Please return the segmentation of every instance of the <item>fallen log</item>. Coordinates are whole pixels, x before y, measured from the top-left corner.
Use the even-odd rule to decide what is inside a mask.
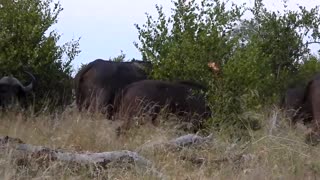
[[[41,146],[36,146],[29,144],[25,144],[21,139],[6,136],[4,137],[0,137],[0,152],[2,153],[10,151],[14,156],[20,157],[30,157],[36,161],[40,163],[44,162],[55,161],[72,162],[81,164],[88,165],[94,164],[103,167],[111,163],[128,163],[133,164],[150,172],[158,177],[162,179],[164,178],[163,174],[155,170],[151,162],[137,153],[132,151],[124,150],[119,151],[103,152],[96,153],[88,152],[68,152],[61,150],[56,150]]]
[[[139,152],[146,149],[152,148],[156,148],[163,147],[173,149],[180,150],[183,148],[190,147],[194,147],[201,146],[213,139],[213,134],[211,133],[210,135],[206,137],[202,137],[195,134],[189,134],[170,140],[166,142],[153,142],[145,144],[137,149],[136,151]]]
[[[213,134],[211,133],[210,135],[206,137],[202,137],[195,134],[188,134],[177,138],[169,141],[168,144],[173,145],[171,146],[182,147],[188,147],[197,145],[201,145],[207,142],[213,138]]]
[[[22,157],[28,156],[35,160],[39,163],[45,162],[56,161],[71,162],[88,165],[92,164],[101,166],[102,167],[106,167],[106,165],[113,163],[128,163],[133,164],[139,167],[148,171],[152,174],[159,178],[163,179],[167,178],[163,174],[155,170],[151,162],[145,158],[141,156],[136,152],[126,150],[106,152],[100,152],[96,153],[88,152],[67,152],[63,150],[59,150],[51,149],[47,147],[33,145],[24,143],[22,140],[6,136],[4,137],[0,137],[0,153],[7,152],[8,150],[13,151],[14,155]],[[206,137],[202,137],[195,134],[189,134],[176,138],[166,142],[154,143],[138,148],[141,150],[151,146],[151,147],[160,146],[164,146],[168,148],[179,149],[187,147],[195,147],[199,145],[203,145],[211,140],[213,136],[213,133]]]

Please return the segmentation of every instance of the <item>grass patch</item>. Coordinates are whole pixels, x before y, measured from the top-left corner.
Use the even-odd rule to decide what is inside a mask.
[[[183,134],[167,121],[161,121],[160,126],[156,127],[148,123],[140,127],[134,127],[124,135],[117,138],[115,129],[119,126],[120,122],[107,120],[103,115],[97,114],[80,113],[75,109],[70,108],[60,113],[51,114],[43,113],[35,116],[30,113],[22,113],[18,111],[12,111],[1,114],[0,129],[0,136],[9,136],[19,138],[29,144],[45,146],[55,149],[63,149],[71,152],[74,151],[81,152],[85,151],[98,152],[120,150],[129,150],[137,152],[154,163],[154,167],[170,179],[315,179],[320,178],[320,158],[318,146],[308,146],[304,141],[304,129],[290,127],[289,123],[276,108],[264,112],[260,112],[259,116],[262,128],[256,131],[250,131],[251,139],[247,141],[227,141],[222,135],[216,134],[212,143],[198,147],[185,148],[181,150],[174,150],[164,147],[152,147],[153,143],[165,142],[178,137]],[[0,179],[28,179],[32,178],[47,179],[157,179],[145,170],[139,169],[132,164],[122,165],[110,165],[103,169],[93,165],[89,166],[60,162],[51,162],[42,166],[36,163],[31,157],[29,162],[20,162],[8,152],[0,152]]]

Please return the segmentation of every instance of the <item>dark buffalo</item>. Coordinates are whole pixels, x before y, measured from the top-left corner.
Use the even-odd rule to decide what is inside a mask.
[[[159,123],[155,121],[161,109],[166,108],[168,112],[176,114],[186,121],[190,121],[190,117],[197,115],[199,116],[191,122],[194,126],[196,131],[200,128],[203,122],[202,120],[211,116],[211,112],[206,103],[204,96],[200,93],[196,93],[192,90],[202,90],[205,88],[198,84],[189,81],[171,82],[156,80],[143,80],[141,81],[135,82],[127,86],[123,91],[122,95],[117,96],[115,103],[116,118],[124,120],[123,125],[117,129],[119,134],[122,129],[125,130],[129,129],[134,121],[133,117],[147,114],[151,116],[151,121],[155,126]]]
[[[75,89],[76,103],[80,111],[83,108],[87,109],[90,107],[94,110],[102,110],[100,109],[107,106],[107,111],[109,118],[112,114],[112,107],[115,95],[127,85],[133,82],[141,80],[147,79],[147,75],[146,70],[151,69],[151,63],[142,61],[120,62],[108,61],[100,59],[97,59],[87,65],[79,71],[75,77]]]
[[[30,84],[26,86],[22,85],[22,83],[16,78],[12,76],[6,76],[1,78],[0,81],[0,106],[4,108],[15,103],[18,100],[23,107],[26,107],[26,97],[29,92],[31,92],[34,86],[35,82],[36,81],[34,76],[30,73],[28,72],[24,72],[27,73],[32,79],[32,80]]]
[[[312,132],[308,133],[306,141],[312,144],[317,144],[320,140],[320,73],[317,73],[308,84],[306,88],[303,102],[306,110],[310,112],[311,114],[312,120],[312,124],[311,131]]]
[[[307,106],[308,105],[304,103],[305,90],[305,86],[298,86],[296,87],[292,87],[288,88],[283,97],[280,106],[285,112],[291,121],[292,120],[293,125],[295,125],[297,121],[301,120],[305,123],[309,121],[310,121],[310,111]]]

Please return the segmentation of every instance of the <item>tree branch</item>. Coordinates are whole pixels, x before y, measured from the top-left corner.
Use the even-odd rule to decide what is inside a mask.
[[[12,152],[14,157],[30,157],[40,163],[52,161],[56,161],[73,162],[88,165],[93,164],[97,164],[103,167],[113,162],[118,163],[130,163],[136,165],[141,168],[145,168],[148,170],[152,170],[150,172],[163,179],[163,175],[152,167],[152,163],[148,160],[138,154],[138,153],[126,150],[119,151],[103,152],[98,153],[86,152],[81,153],[75,152],[68,152],[61,150],[55,150],[45,147],[41,146],[37,146],[26,144],[20,139],[6,136],[4,137],[0,137],[0,153],[7,153],[9,149]]]
[[[311,42],[306,42],[307,45],[312,44],[320,44],[320,41],[309,41]]]

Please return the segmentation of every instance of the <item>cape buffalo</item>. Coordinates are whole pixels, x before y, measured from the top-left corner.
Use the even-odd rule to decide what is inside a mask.
[[[127,85],[133,82],[141,80],[147,79],[147,74],[146,70],[148,70],[152,67],[150,62],[141,61],[121,62],[108,61],[100,59],[97,59],[91,62],[79,71],[75,77],[75,89],[76,103],[80,112],[84,108],[88,110],[90,106],[93,110],[101,110],[102,107],[107,107],[106,111],[109,118],[110,118],[112,114],[112,107],[115,95]]]
[[[22,84],[19,80],[12,76],[5,76],[0,79],[0,103],[1,107],[5,108],[12,104],[13,104],[17,99],[24,108],[26,105],[26,97],[27,93],[31,92],[34,86],[35,82],[36,81],[34,76],[30,73],[25,71],[32,79],[29,85],[26,86],[22,85]]]
[[[119,136],[121,129],[128,130],[133,122],[133,116],[147,115],[146,114],[151,116],[151,122],[155,125],[157,125],[156,119],[158,114],[162,108],[166,108],[170,112],[182,117],[184,121],[189,121],[189,118],[196,114],[199,116],[192,122],[196,130],[203,124],[202,120],[211,116],[211,112],[206,103],[204,96],[200,93],[196,93],[192,90],[202,90],[205,88],[198,84],[189,81],[171,82],[156,80],[142,80],[131,84],[126,87],[121,94],[118,95],[115,101],[116,118],[124,120],[123,125],[117,129]]]
[[[285,113],[289,118],[292,122],[295,125],[297,121],[301,120],[305,123],[309,121],[310,121],[310,111],[307,107],[307,104],[305,104],[304,99],[305,91],[305,87],[303,86],[299,86],[295,87],[292,87],[287,89],[282,99],[280,106],[285,112]]]
[[[307,136],[306,141],[312,144],[317,144],[320,140],[320,73],[317,73],[308,84],[306,88],[304,97],[303,101],[305,105],[305,109],[309,110],[311,112],[312,120],[312,126],[311,131]]]

